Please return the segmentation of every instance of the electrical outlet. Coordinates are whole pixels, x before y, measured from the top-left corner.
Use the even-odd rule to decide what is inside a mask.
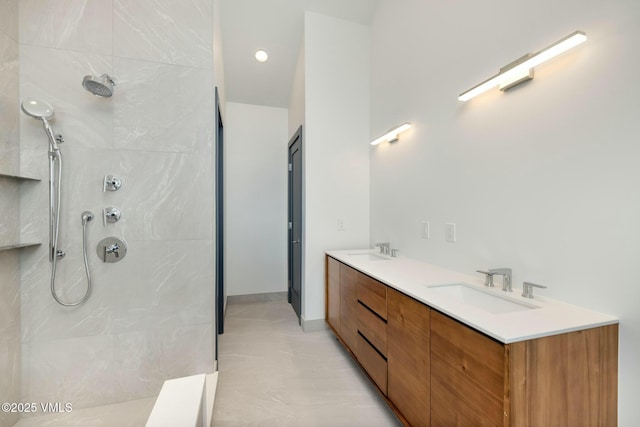
[[[428,221],[422,221],[421,224],[421,238],[424,239],[429,239],[430,237],[430,222]]]
[[[445,238],[447,242],[455,243],[456,241],[456,224],[454,223],[446,223],[445,226]]]
[[[337,230],[340,231],[345,231],[345,227],[344,220],[342,219],[338,219],[337,222]]]

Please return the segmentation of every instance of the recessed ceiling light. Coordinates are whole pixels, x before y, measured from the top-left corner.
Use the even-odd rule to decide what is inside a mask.
[[[255,54],[255,58],[257,61],[262,63],[267,61],[268,59],[268,53],[263,50],[258,50]]]

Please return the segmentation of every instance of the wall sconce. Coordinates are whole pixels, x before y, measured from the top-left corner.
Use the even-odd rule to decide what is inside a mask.
[[[382,136],[370,142],[371,145],[376,145],[382,142],[386,141],[390,143],[396,142],[399,138],[399,134],[407,130],[412,126],[410,123],[406,122],[390,130]]]
[[[533,78],[533,68],[542,63],[586,41],[586,34],[581,31],[576,31],[547,47],[533,54],[529,53],[501,68],[498,74],[466,91],[459,95],[458,99],[461,101],[466,101],[498,85],[501,91],[507,90],[523,82]]]

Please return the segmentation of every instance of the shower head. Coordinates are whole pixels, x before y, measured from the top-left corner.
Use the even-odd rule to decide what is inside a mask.
[[[48,137],[50,145],[50,151],[58,151],[58,144],[64,142],[62,135],[55,135],[48,121],[53,118],[55,114],[54,109],[50,104],[44,101],[32,98],[25,98],[21,104],[22,111],[27,115],[33,118],[41,120],[45,131]]]
[[[113,91],[116,84],[115,80],[107,74],[104,74],[99,77],[97,77],[90,75],[85,76],[83,80],[82,85],[86,90],[97,96],[106,97],[110,97],[113,95]]]
[[[21,108],[24,113],[29,116],[33,118],[42,120],[46,122],[48,120],[54,117],[54,110],[52,106],[47,102],[31,98],[26,98],[21,104]]]

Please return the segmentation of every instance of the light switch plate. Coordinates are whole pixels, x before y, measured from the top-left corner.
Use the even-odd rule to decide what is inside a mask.
[[[428,221],[422,221],[421,224],[421,238],[424,239],[429,239],[430,237],[430,222]]]
[[[456,241],[456,224],[454,223],[446,223],[445,226],[445,238],[447,242],[455,243]]]

